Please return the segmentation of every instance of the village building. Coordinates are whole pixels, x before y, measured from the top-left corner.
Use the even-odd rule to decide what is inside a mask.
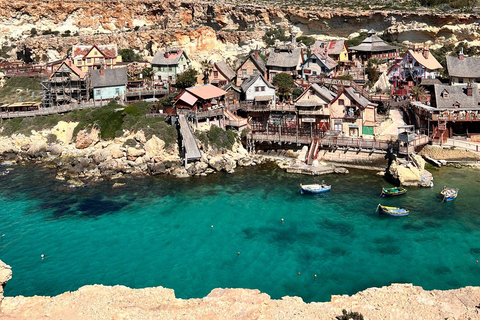
[[[407,51],[400,62],[396,64],[389,70],[388,75],[389,81],[396,87],[406,83],[411,87],[415,85],[420,85],[423,79],[436,79],[440,74],[441,69],[443,69],[442,65],[440,64],[430,52],[428,46],[422,47],[417,46]]]
[[[353,57],[361,61],[365,62],[371,59],[384,59],[389,60],[397,58],[399,55],[398,51],[399,47],[390,45],[386,43],[374,33],[377,31],[370,29],[368,37],[364,39],[360,45],[350,47],[349,49]]]
[[[43,100],[43,107],[49,107],[81,102],[79,101],[89,100],[89,75],[81,70],[70,60],[66,59],[55,69],[47,81],[42,82],[44,99]]]
[[[118,99],[124,101],[126,97],[127,83],[128,82],[126,68],[118,68],[112,69],[91,70],[91,87],[93,91],[93,99],[98,101],[99,100],[105,100]]]
[[[232,82],[234,79],[236,75],[235,71],[225,62],[223,61],[218,61],[213,64],[213,67],[211,72],[210,73],[210,83],[220,87],[224,86],[228,83]]]
[[[325,41],[317,40],[312,47],[312,53],[319,54],[326,54],[331,58],[338,63],[341,62],[345,62],[349,61],[349,50],[346,44],[345,40]]]
[[[175,83],[177,75],[185,71],[191,67],[191,63],[189,59],[183,50],[176,48],[172,48],[174,49],[169,49],[164,52],[158,52],[152,60],[151,65],[153,70],[154,80],[166,83]]]
[[[307,80],[311,77],[317,77],[321,75],[326,76],[332,76],[334,75],[337,64],[333,59],[326,55],[318,53],[313,53],[301,66],[301,78]]]
[[[258,74],[246,80],[241,84],[242,94],[241,99],[249,104],[253,104],[257,106],[263,106],[276,105],[276,88],[265,79],[263,75]]]
[[[174,98],[174,107],[177,111],[177,113],[184,111],[207,111],[213,109],[221,108],[225,106],[224,100],[226,93],[225,91],[211,84],[204,84],[206,85],[197,86],[184,89],[181,93]]]
[[[84,72],[87,72],[91,70],[106,69],[110,69],[122,66],[118,66],[122,61],[122,57],[118,53],[116,44],[110,44],[106,45],[77,45],[73,46],[71,55],[74,65]]]
[[[304,91],[295,101],[295,106],[297,111],[298,117],[299,134],[310,134],[312,137],[320,135],[330,130],[330,111],[329,104],[335,99],[336,94],[325,87],[314,84],[306,88]]]
[[[358,92],[357,92],[351,87],[346,87],[341,90],[336,97],[330,104],[330,130],[343,136],[354,137],[359,137],[365,135],[373,135],[376,121],[376,114],[377,104],[371,102]]]
[[[438,140],[442,142],[457,135],[469,138],[473,140],[480,141],[480,99],[479,86],[477,83],[469,84],[459,85],[434,85],[434,96],[432,100],[431,106],[423,104],[419,102],[413,102],[412,107],[415,117],[415,125],[430,136],[434,140]]]
[[[241,87],[236,86],[233,82],[231,82],[220,88],[226,92],[225,96],[225,100],[227,104],[227,105],[240,103],[241,95],[242,91]]]
[[[265,77],[267,76],[267,71],[265,63],[259,55],[258,49],[254,53],[249,55],[245,60],[239,67],[236,72],[236,85],[239,86],[243,83],[244,80],[256,75],[256,74],[260,74]]]
[[[271,50],[266,65],[268,73],[267,80],[272,81],[276,74],[281,73],[286,73],[291,74],[293,78],[297,78],[301,70],[301,66],[304,61],[303,53],[301,48],[296,48],[291,45],[280,47]]]
[[[460,85],[468,83],[480,83],[480,58],[468,57],[464,57],[463,48],[458,57],[450,56],[446,56],[446,61],[447,69],[450,79],[450,83],[453,85]]]

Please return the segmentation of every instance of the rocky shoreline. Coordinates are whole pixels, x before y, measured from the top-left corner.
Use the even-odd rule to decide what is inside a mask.
[[[186,165],[180,156],[177,145],[166,146],[164,141],[154,135],[148,140],[142,131],[135,132],[125,132],[123,136],[112,140],[100,140],[100,131],[95,128],[80,131],[74,138],[73,134],[76,123],[61,122],[52,129],[34,133],[30,136],[19,134],[0,138],[0,161],[19,165],[31,163],[44,165],[57,171],[56,179],[66,181],[69,185],[80,186],[89,181],[93,182],[105,179],[118,179],[125,175],[148,175],[167,174],[182,178],[197,176],[205,176],[212,173],[221,171],[229,173],[233,173],[237,167],[243,167],[261,164],[271,160],[285,166],[295,161],[296,152],[283,152],[283,157],[273,158],[266,155],[251,155],[238,141],[233,145],[232,150],[219,150],[201,145],[202,151],[202,159]]]
[[[64,293],[53,297],[43,296],[23,297],[3,297],[3,288],[0,293],[0,319],[93,319],[97,320],[108,319],[321,319],[335,319],[342,314],[342,310],[358,312],[366,319],[389,319],[393,320],[412,319],[480,319],[480,287],[467,287],[459,289],[442,291],[438,290],[427,291],[411,284],[392,284],[381,288],[370,288],[353,295],[333,295],[330,302],[316,302],[306,303],[299,297],[286,297],[276,300],[258,290],[244,289],[213,289],[206,297],[199,299],[176,299],[174,290],[161,287],[134,289],[123,286],[88,285],[80,288],[76,291]],[[10,266],[0,261],[0,284],[4,287],[13,275]]]

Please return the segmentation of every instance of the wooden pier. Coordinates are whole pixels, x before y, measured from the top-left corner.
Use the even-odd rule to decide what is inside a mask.
[[[197,160],[201,158],[201,153],[198,147],[197,141],[184,115],[180,114],[178,117],[180,128],[180,132],[182,139],[182,145],[184,150],[185,166],[189,160]]]

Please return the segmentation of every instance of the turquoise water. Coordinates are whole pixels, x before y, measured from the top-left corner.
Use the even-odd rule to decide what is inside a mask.
[[[54,172],[37,167],[17,167],[8,175],[0,178],[0,235],[0,259],[13,267],[13,278],[6,286],[6,295],[54,295],[89,284],[122,285],[136,288],[162,286],[174,289],[178,298],[204,297],[216,287],[256,288],[277,298],[287,295],[301,296],[305,301],[328,301],[331,294],[352,294],[369,287],[388,285],[395,282],[408,282],[429,289],[447,289],[480,284],[480,229],[479,191],[480,172],[469,169],[433,169],[436,186],[432,189],[411,188],[405,196],[383,199],[378,197],[381,187],[389,185],[382,178],[369,172],[352,170],[350,175],[329,175],[322,178],[333,185],[332,192],[321,195],[300,195],[298,184],[313,182],[313,177],[287,174],[271,165],[238,170],[236,174],[217,174],[207,177],[181,180],[167,177],[135,177],[124,180],[126,187],[112,189],[112,181],[82,188],[67,188],[63,182],[54,180]],[[375,208],[379,204],[404,206],[411,209],[410,217],[401,218],[375,215]],[[451,203],[442,203],[438,195],[443,185],[460,187],[459,198]]]

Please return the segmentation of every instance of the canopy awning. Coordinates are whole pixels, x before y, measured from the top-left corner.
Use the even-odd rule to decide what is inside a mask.
[[[258,96],[254,98],[255,101],[260,102],[268,101],[272,100],[272,96]]]

